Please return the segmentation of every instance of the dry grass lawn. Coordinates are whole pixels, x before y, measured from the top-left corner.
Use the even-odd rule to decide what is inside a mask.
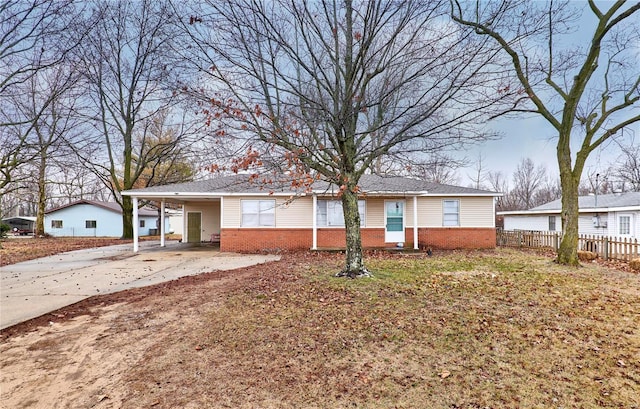
[[[300,253],[285,256],[279,262],[228,272],[216,272],[161,285],[95,298],[3,332],[0,350],[0,408],[76,407],[80,408],[475,408],[640,408],[640,276],[591,263],[580,269],[561,268],[544,255],[505,249],[491,251],[442,253],[431,256],[369,253],[368,266],[375,278],[354,280],[332,278],[341,266],[341,255]]]
[[[52,255],[64,252],[87,248],[113,245],[120,244],[131,243],[131,240],[123,240],[115,238],[73,238],[69,237],[55,238],[35,238],[27,237],[12,238],[0,240],[0,266],[7,265]]]

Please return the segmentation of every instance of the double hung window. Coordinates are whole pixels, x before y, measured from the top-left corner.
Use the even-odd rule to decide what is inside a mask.
[[[241,200],[242,215],[242,219],[241,223],[242,227],[275,227],[275,206],[276,204],[275,200]]]
[[[342,202],[338,200],[317,200],[317,225],[320,227],[343,227],[345,226]],[[360,225],[362,228],[365,224],[365,200],[358,200],[358,210],[360,217]]]
[[[459,200],[443,200],[443,226],[460,226],[459,219],[459,211],[460,207]]]

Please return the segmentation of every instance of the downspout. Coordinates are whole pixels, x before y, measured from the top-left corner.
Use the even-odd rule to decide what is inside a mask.
[[[220,244],[220,250],[222,251],[223,246],[222,237],[222,231],[224,227],[223,221],[224,219],[224,196],[221,196],[220,199],[220,241],[219,246]]]
[[[313,202],[312,209],[312,250],[317,250],[317,195],[313,193],[312,200],[312,204]]]
[[[139,237],[139,225],[138,202],[138,198],[134,196],[132,197],[133,207],[133,251],[137,253],[139,250],[139,245],[138,241]]]
[[[417,196],[413,196],[413,229],[414,227],[413,236],[413,240],[414,244],[413,248],[416,250],[420,249],[419,248],[418,243],[418,221],[417,200]]]
[[[164,198],[161,202],[161,206],[160,225],[160,245],[161,247],[165,247],[165,203]]]

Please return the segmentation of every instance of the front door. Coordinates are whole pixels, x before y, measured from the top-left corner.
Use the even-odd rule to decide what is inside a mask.
[[[201,212],[187,212],[187,243],[201,243]]]
[[[404,223],[404,212],[405,202],[401,200],[397,201],[385,201],[385,223],[386,227],[385,232],[385,242],[405,242]]]

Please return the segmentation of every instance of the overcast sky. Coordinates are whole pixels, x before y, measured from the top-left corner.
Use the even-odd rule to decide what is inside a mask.
[[[467,185],[471,181],[468,175],[473,175],[479,155],[482,155],[483,169],[487,171],[500,171],[507,175],[509,182],[520,161],[524,158],[530,158],[537,164],[545,165],[550,175],[559,175],[556,153],[557,133],[555,129],[539,115],[530,114],[528,117],[501,119],[489,124],[491,128],[502,132],[503,138],[478,145],[461,154],[472,162],[469,167],[459,170],[460,184]],[[619,157],[621,153],[618,144],[614,141],[609,141],[590,155],[583,173],[583,178],[590,173],[598,173],[606,168]],[[579,44],[586,47],[590,43],[595,26],[595,20],[585,1],[581,0],[574,3],[582,3],[586,8],[583,12],[581,20],[577,30],[572,34],[562,38],[562,44]],[[618,140],[627,146],[631,143],[640,144],[640,124],[636,123],[626,129],[623,135],[618,135]],[[609,8],[613,1],[597,1],[601,11]],[[574,154],[580,148],[576,146],[571,149]],[[635,113],[640,109],[636,106]],[[626,115],[631,115],[629,110]]]

